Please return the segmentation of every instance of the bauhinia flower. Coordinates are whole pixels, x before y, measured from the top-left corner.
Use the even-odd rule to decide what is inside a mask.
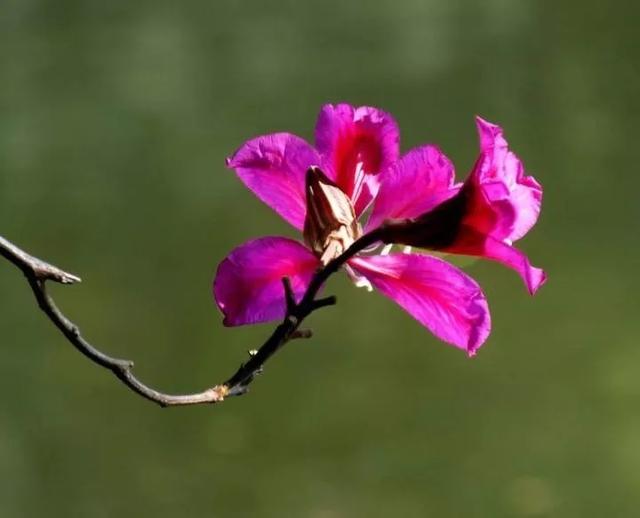
[[[323,106],[316,125],[315,148],[296,135],[279,133],[253,138],[240,147],[227,162],[249,189],[303,234],[304,243],[283,237],[265,237],[250,241],[232,251],[219,265],[214,283],[214,295],[226,325],[233,326],[281,319],[287,311],[281,279],[288,276],[295,298],[300,299],[316,270],[344,252],[363,232],[359,219],[372,204],[371,216],[364,227],[368,231],[383,226],[383,240],[450,252],[486,256],[514,267],[524,276],[531,293],[544,281],[543,272],[530,266],[525,256],[511,247],[510,242],[521,237],[535,223],[540,209],[541,189],[534,179],[524,176],[520,162],[510,153],[498,127],[480,120],[481,156],[463,187],[455,184],[453,165],[435,145],[418,146],[399,159],[399,128],[390,115],[378,109],[340,104]],[[385,251],[360,253],[345,264],[345,271],[356,284],[372,286],[398,304],[442,340],[467,351],[472,356],[490,332],[490,317],[485,297],[475,280],[442,259],[421,253],[389,253]]]
[[[522,163],[509,149],[501,128],[478,117],[476,121],[480,139],[480,155],[470,175],[462,186],[457,185],[448,190],[436,192],[414,179],[424,176],[424,170],[430,167],[423,159],[407,155],[381,176],[382,185],[367,227],[372,228],[385,221],[384,241],[452,253],[483,257],[497,261],[515,270],[522,278],[532,296],[547,278],[541,269],[532,267],[525,254],[513,247],[512,243],[524,236],[537,221],[541,209],[542,188],[533,177],[525,175]]]

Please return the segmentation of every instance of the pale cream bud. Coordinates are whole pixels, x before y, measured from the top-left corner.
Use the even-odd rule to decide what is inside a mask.
[[[324,265],[340,255],[357,239],[362,235],[362,230],[357,220],[352,202],[347,195],[316,166],[311,166],[307,172],[306,177],[306,194],[307,210],[303,233],[305,241],[310,248],[314,251]]]

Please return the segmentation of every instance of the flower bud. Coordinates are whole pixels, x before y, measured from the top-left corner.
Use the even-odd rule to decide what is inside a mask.
[[[347,195],[316,166],[311,166],[306,173],[306,197],[307,209],[303,232],[304,240],[325,265],[333,259],[340,255],[357,239],[362,235],[362,230],[357,220],[352,202]]]

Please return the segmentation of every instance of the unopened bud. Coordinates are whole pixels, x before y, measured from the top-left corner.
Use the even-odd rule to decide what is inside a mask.
[[[303,233],[305,241],[325,265],[333,259],[340,255],[357,239],[362,235],[362,230],[357,220],[352,202],[346,194],[317,167],[313,166],[308,169],[306,176],[306,194],[307,210]]]

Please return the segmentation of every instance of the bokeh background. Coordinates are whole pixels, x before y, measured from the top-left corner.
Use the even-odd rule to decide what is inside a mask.
[[[225,379],[272,327],[225,329],[209,294],[214,268],[230,249],[250,238],[266,234],[294,235],[285,223],[252,196],[224,165],[224,158],[249,137],[282,129],[310,139],[320,104],[341,101],[379,106],[394,114],[401,125],[403,149],[428,141],[440,144],[464,178],[477,153],[474,113],[504,125],[511,144],[546,190],[541,222],[520,246],[549,273],[549,283],[532,300],[514,273],[491,263],[475,262],[466,269],[485,286],[494,320],[492,337],[474,360],[441,343],[390,302],[336,277],[328,291],[339,296],[339,305],[313,315],[314,340],[292,343],[271,362],[248,396],[218,406],[162,410],[136,396],[71,348],[37,309],[22,276],[8,262],[0,267],[0,517],[390,517],[635,517],[640,507],[640,384],[638,238],[639,4],[633,2],[472,0],[187,1],[5,0],[0,8],[0,233],[32,252],[83,276],[82,286],[52,288],[61,306],[107,352],[136,360],[139,377],[169,393],[197,391]]]

